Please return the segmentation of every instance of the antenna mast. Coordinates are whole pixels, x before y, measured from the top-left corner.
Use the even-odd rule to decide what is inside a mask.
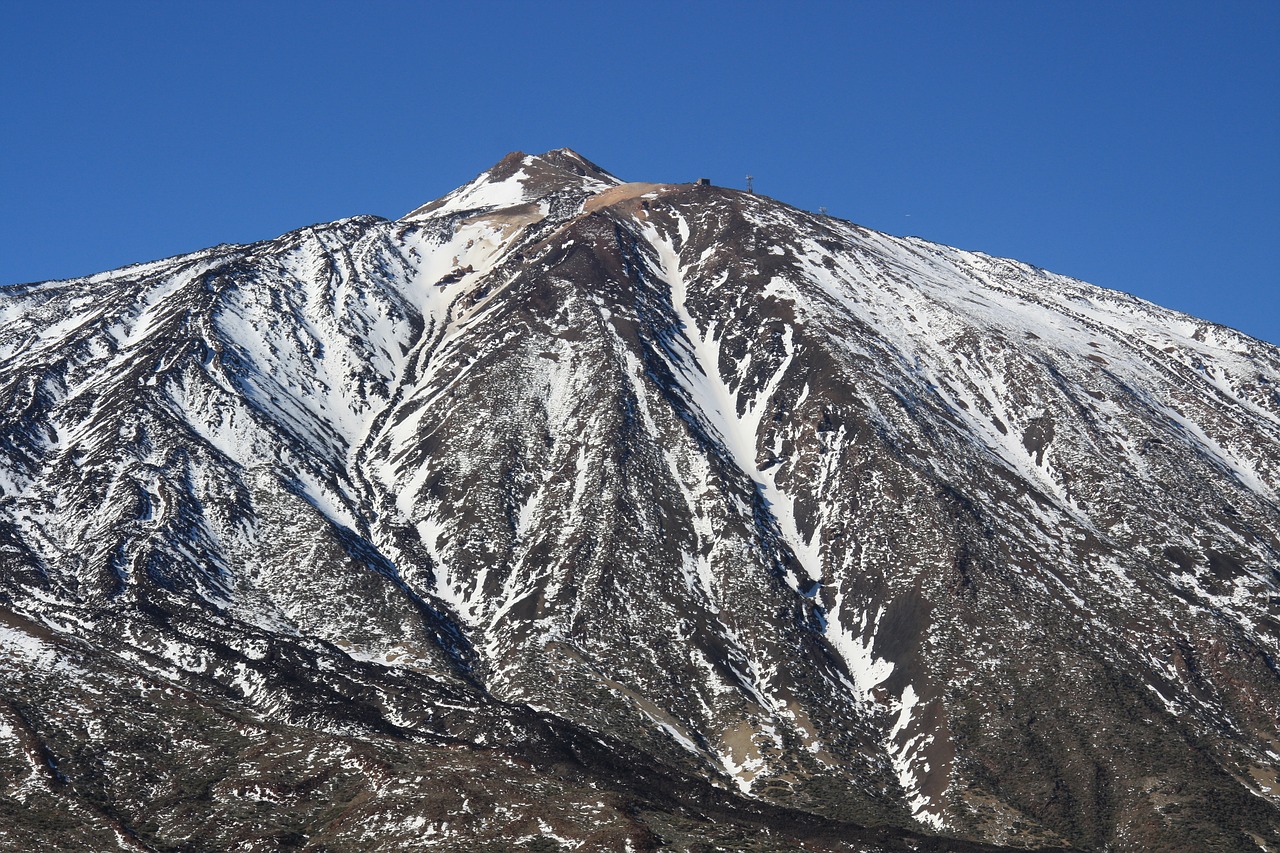
[[[747,192],[752,194],[754,193],[753,186],[753,176],[749,174],[746,177],[746,182]]]

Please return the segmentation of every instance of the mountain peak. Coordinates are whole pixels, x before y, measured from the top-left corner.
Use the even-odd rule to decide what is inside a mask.
[[[619,179],[570,148],[559,148],[537,155],[529,155],[519,151],[510,152],[490,168],[462,187],[407,214],[403,219],[409,221],[471,211],[489,210],[518,205],[560,194],[588,196],[621,183]]]
[[[572,149],[565,147],[545,152],[532,158],[550,167],[555,168],[581,176],[613,181],[618,179],[587,158]]]
[[[1276,720],[1280,691],[1280,347],[1025,264],[869,230],[746,193],[687,184],[623,183],[573,151],[512,154],[404,222],[359,217],[87,278],[0,292],[0,849],[192,850],[280,847],[287,838],[335,849],[528,849],[753,849],[756,853],[1064,850],[1280,850]]]

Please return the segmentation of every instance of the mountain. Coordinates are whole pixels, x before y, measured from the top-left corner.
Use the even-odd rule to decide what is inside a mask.
[[[1280,349],[1221,327],[1011,260],[888,235],[736,190],[691,184],[625,183],[565,148],[534,157],[515,152],[463,187],[394,221],[364,216],[83,278],[0,288],[0,849],[21,850],[755,850],[759,851],[1280,850]]]

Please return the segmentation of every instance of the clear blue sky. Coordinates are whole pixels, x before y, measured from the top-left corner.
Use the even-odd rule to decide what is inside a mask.
[[[466,181],[508,152],[570,146],[626,180],[678,181],[707,176],[738,187],[750,171],[763,194],[883,230],[1015,258],[1150,299],[1280,343],[1280,2],[1202,2],[555,3],[283,2],[131,3],[0,0],[0,284],[78,275],[227,242],[265,239],[300,226],[362,213],[396,217]]]

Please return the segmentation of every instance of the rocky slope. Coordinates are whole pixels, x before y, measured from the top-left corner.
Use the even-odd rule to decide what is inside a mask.
[[[738,191],[684,184],[625,184],[569,150],[512,155],[462,188],[395,221],[361,217],[76,280],[0,288],[0,846],[6,849],[253,850],[996,850],[1280,850],[1280,677],[1280,349],[1224,328],[1019,263],[873,231]]]

